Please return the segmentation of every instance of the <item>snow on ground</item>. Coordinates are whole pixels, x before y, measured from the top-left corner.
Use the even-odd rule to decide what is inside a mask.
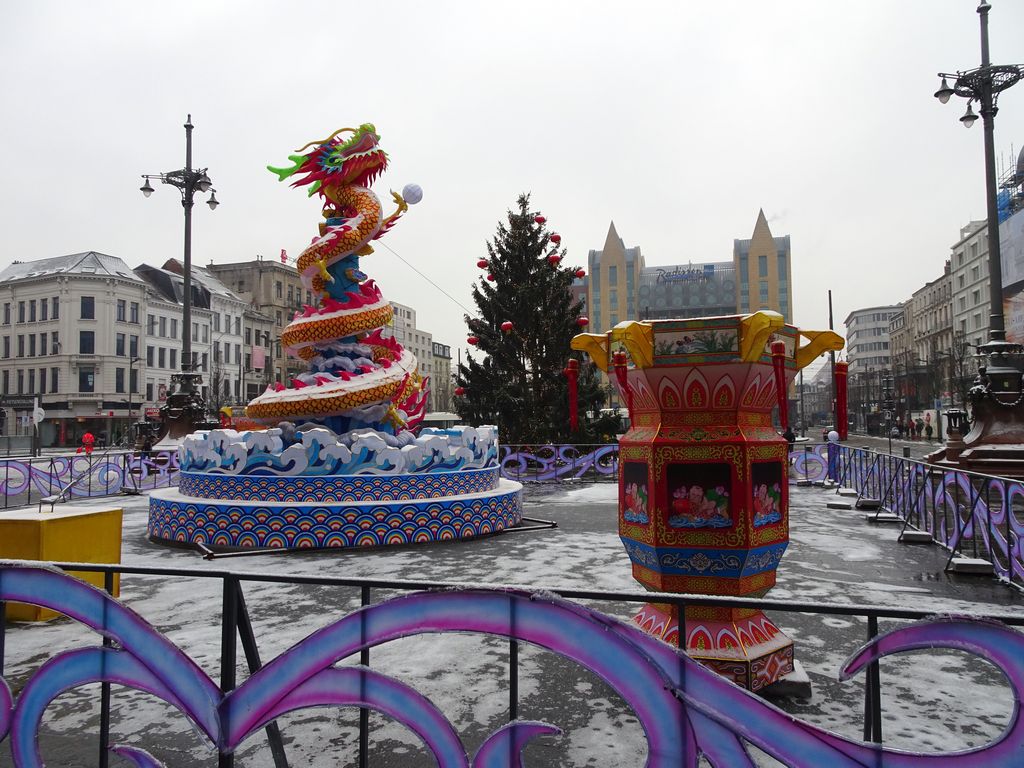
[[[527,487],[527,516],[557,521],[555,529],[499,535],[478,541],[387,550],[251,556],[204,561],[193,552],[156,545],[146,539],[146,497],[117,499],[124,506],[123,563],[198,570],[522,585],[534,589],[562,587],[640,593],[616,530],[616,485],[602,484]],[[919,608],[939,612],[1019,612],[1024,596],[1003,584],[944,574],[945,553],[934,547],[898,545],[895,528],[870,524],[854,512],[825,510],[826,491],[792,488],[791,545],[781,564],[772,599]],[[885,744],[934,752],[978,745],[994,738],[1007,723],[1013,703],[1000,675],[991,666],[950,650],[882,661]],[[636,718],[608,686],[573,663],[537,648],[520,650],[520,717],[554,722],[565,731],[561,737],[546,737],[527,748],[529,766],[642,765],[647,749]],[[497,638],[447,634],[404,639],[371,650],[371,667],[404,680],[432,699],[454,724],[470,754],[508,717],[508,642]],[[814,681],[812,698],[780,702],[788,712],[819,725],[858,739],[862,730],[863,678],[840,684],[836,677],[841,664],[867,637],[863,618],[776,613],[772,615],[797,643],[797,655]],[[221,596],[219,579],[167,579],[129,575],[123,578],[121,598],[187,652],[215,680],[219,678]],[[262,659],[268,660],[316,630],[359,606],[358,589],[242,582]],[[114,688],[113,738],[149,748],[170,766],[208,765],[216,757],[205,741],[175,710],[148,696]],[[279,720],[291,764],[318,767],[352,761],[359,734],[356,710],[319,710],[297,712]],[[54,765],[95,765],[95,750],[79,734],[96,732],[96,686],[63,695],[49,709],[41,738],[45,757]],[[62,649],[96,643],[96,637],[68,620],[36,625],[11,625],[7,632],[7,678],[16,689],[45,659]],[[403,726],[372,714],[372,765],[430,766],[416,737]],[[269,765],[266,739],[259,733],[242,745],[236,765]],[[603,602],[594,604],[612,615],[629,618],[633,605]],[[0,766],[11,765],[8,747],[0,747]]]

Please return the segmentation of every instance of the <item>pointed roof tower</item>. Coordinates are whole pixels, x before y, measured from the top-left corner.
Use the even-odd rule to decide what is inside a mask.
[[[613,221],[611,221],[603,249],[603,252],[606,256],[611,253],[624,252],[625,250],[624,243],[617,232]]]

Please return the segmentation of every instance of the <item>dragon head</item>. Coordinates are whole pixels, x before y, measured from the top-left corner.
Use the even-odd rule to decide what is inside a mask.
[[[295,187],[310,185],[309,195],[319,192],[323,196],[330,197],[329,189],[348,185],[369,186],[387,166],[387,155],[379,146],[379,137],[373,124],[365,123],[356,128],[339,129],[326,139],[310,142],[288,157],[293,165],[287,168],[266,167],[281,180],[299,175],[291,184]]]

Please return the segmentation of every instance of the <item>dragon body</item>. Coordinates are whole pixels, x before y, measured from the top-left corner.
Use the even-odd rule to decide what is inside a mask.
[[[379,137],[373,125],[365,123],[357,128],[340,129],[326,139],[309,143],[289,157],[293,164],[285,168],[267,167],[282,180],[292,179],[292,187],[308,186],[310,195],[319,194],[324,205],[318,234],[295,262],[302,281],[316,299],[297,313],[281,333],[282,345],[288,354],[309,362],[309,372],[293,379],[289,386],[277,383],[247,405],[246,416],[269,424],[285,419],[297,422],[316,421],[342,433],[356,427],[372,427],[393,433],[416,425],[422,418],[426,398],[425,381],[417,372],[417,359],[392,338],[383,337],[382,330],[392,319],[392,308],[372,279],[359,269],[359,258],[373,253],[371,242],[386,233],[409,207],[400,194],[391,193],[398,208],[385,218],[382,203],[369,186],[387,167],[387,154],[379,147]]]

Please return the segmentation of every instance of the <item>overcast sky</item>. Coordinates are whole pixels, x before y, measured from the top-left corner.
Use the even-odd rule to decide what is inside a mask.
[[[881,2],[532,2],[498,3],[193,2],[189,3],[5,1],[0,6],[0,92],[3,96],[0,265],[92,250],[119,256],[132,266],[181,256],[183,225],[176,189],[161,186],[148,201],[138,191],[142,174],[170,171],[184,166],[184,117],[193,113],[195,166],[208,166],[222,204],[214,213],[198,204],[194,218],[193,258],[199,264],[298,254],[317,230],[319,205],[265,171],[295,149],[345,126],[374,122],[391,157],[390,171],[374,186],[382,198],[412,181],[424,187],[424,197],[383,241],[466,306],[485,242],[520,192],[527,190],[569,249],[568,264],[585,265],[587,250],[601,248],[611,219],[628,247],[640,246],[648,265],[730,260],[734,238],[750,238],[759,207],[764,209],[774,234],[792,236],[794,320],[800,328],[827,328],[827,290],[832,288],[837,329],[852,309],[897,302],[940,273],[961,225],[985,217],[982,127],[962,128],[963,100],[938,104],[936,72],[973,68],[981,62],[976,0],[908,0]],[[389,298],[417,308],[419,325],[441,342],[464,347],[463,309],[380,246],[362,265]],[[991,50],[994,63],[1024,63],[1024,1],[992,0]],[[996,123],[997,162],[1008,167],[1024,142],[1024,84],[1004,93]]]

